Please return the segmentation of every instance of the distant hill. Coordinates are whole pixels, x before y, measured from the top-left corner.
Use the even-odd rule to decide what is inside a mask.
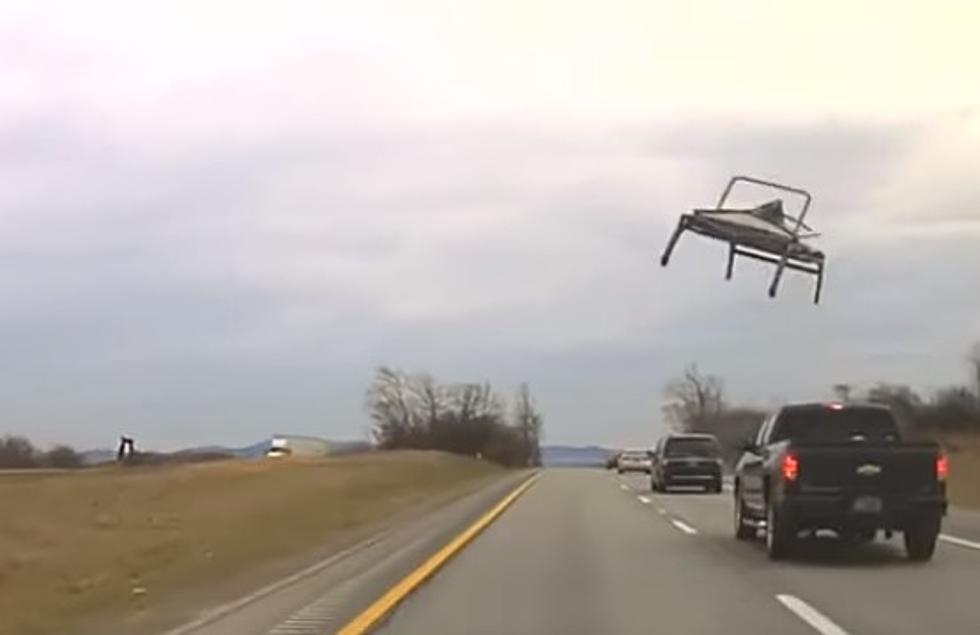
[[[541,447],[542,463],[546,466],[603,466],[611,450],[597,446],[579,446],[547,445]]]

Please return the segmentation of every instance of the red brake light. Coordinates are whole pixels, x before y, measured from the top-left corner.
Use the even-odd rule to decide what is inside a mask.
[[[839,411],[839,410],[843,410],[844,406],[843,404],[839,403],[830,403],[827,407],[832,410]]]
[[[797,456],[794,454],[790,453],[783,456],[781,466],[781,472],[782,476],[785,481],[794,481],[797,479],[799,471],[799,462]]]
[[[941,482],[947,479],[949,472],[948,456],[940,454],[936,460],[936,480]]]

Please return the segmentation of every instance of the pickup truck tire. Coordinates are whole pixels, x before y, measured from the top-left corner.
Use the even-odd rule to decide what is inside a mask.
[[[931,559],[934,553],[940,527],[940,521],[938,517],[927,517],[912,521],[904,530],[904,539],[907,553],[910,559],[916,561],[927,561]]]
[[[738,492],[736,491],[734,505],[734,529],[736,539],[746,541],[755,538],[756,534],[755,526],[747,524],[744,514],[744,509],[742,499]]]
[[[795,545],[796,537],[796,529],[777,511],[773,505],[768,505],[767,510],[766,535],[766,546],[768,555],[771,560],[777,560],[784,559],[790,555]]]

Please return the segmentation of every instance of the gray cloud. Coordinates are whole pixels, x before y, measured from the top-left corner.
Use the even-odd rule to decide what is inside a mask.
[[[16,185],[3,197],[0,258],[0,362],[6,381],[0,391],[2,427],[87,446],[105,443],[124,430],[159,447],[216,441],[246,442],[282,428],[339,437],[363,434],[362,392],[373,367],[382,363],[427,370],[448,379],[492,379],[504,389],[528,379],[547,412],[549,439],[640,443],[656,435],[660,388],[690,360],[725,375],[734,396],[762,403],[788,398],[821,396],[836,381],[870,382],[877,378],[923,384],[958,380],[962,352],[978,333],[978,253],[966,236],[930,235],[911,243],[877,207],[874,223],[850,221],[888,195],[909,156],[921,143],[925,123],[697,121],[603,130],[494,126],[315,127],[228,138],[218,136],[147,141],[71,113],[51,113],[41,119],[11,123],[1,130],[0,177]],[[731,283],[723,282],[724,248],[687,237],[669,270],[654,261],[678,213],[711,201],[734,170],[808,185],[818,197],[812,222],[825,231],[831,269],[826,303],[817,309],[808,304],[809,282],[789,279],[778,302],[764,297],[766,270],[746,264]],[[928,200],[929,192],[905,189],[902,200]]]

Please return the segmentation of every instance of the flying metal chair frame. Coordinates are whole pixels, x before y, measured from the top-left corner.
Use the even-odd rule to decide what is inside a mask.
[[[736,255],[777,265],[769,289],[769,297],[775,297],[783,273],[786,268],[816,276],[814,303],[819,303],[823,281],[825,258],[824,253],[803,242],[818,236],[804,221],[813,197],[805,190],[746,176],[734,176],[729,181],[714,209],[695,209],[690,213],[682,214],[661,258],[661,265],[666,266],[681,234],[686,230],[730,244],[725,280],[731,279]],[[724,208],[735,184],[740,182],[747,183],[785,191],[803,198],[803,204],[798,218],[784,212],[781,198],[749,209]]]

